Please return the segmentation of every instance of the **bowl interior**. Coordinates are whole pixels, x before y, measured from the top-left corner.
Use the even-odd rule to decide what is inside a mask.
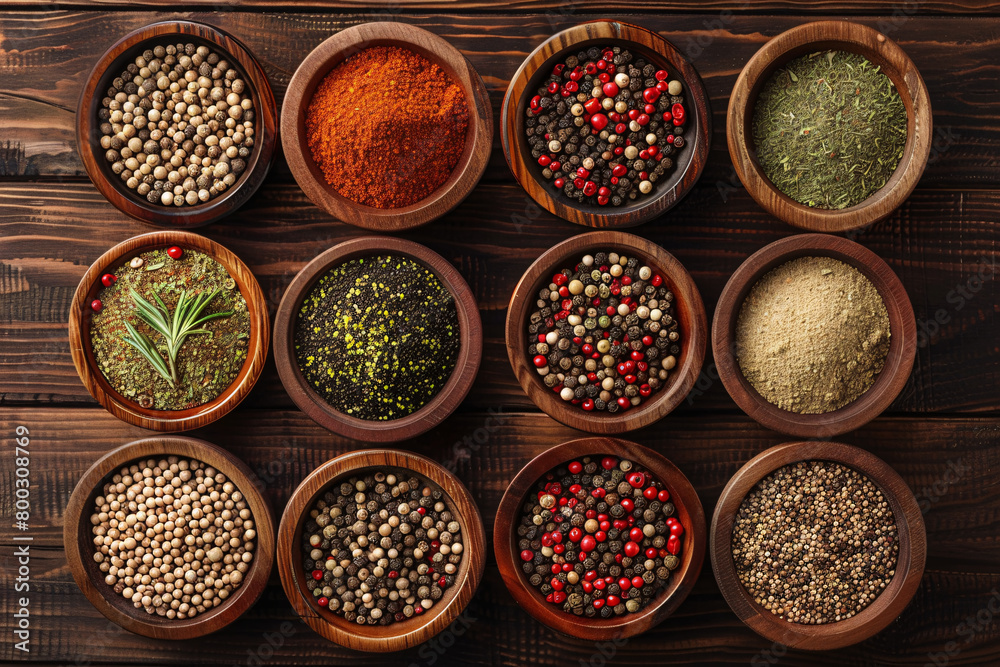
[[[775,422],[784,422],[809,427],[816,427],[849,422],[870,410],[873,402],[889,392],[893,399],[898,391],[892,388],[898,383],[900,373],[909,373],[908,352],[913,346],[913,333],[907,323],[913,321],[912,308],[895,276],[883,261],[877,267],[856,255],[826,244],[826,246],[796,247],[770,257],[755,270],[745,276],[731,309],[720,308],[717,316],[722,317],[730,347],[727,353],[731,358],[734,369],[733,378],[753,400],[757,419],[762,414]],[[841,261],[855,268],[871,281],[885,304],[890,322],[890,343],[884,366],[871,387],[857,399],[845,406],[831,412],[816,414],[801,414],[781,409],[768,401],[753,387],[743,374],[736,356],[736,329],[741,307],[754,285],[769,271],[794,259],[811,256],[830,257]]]
[[[123,41],[124,50],[107,65],[97,81],[89,107],[86,111],[89,115],[89,130],[84,149],[91,152],[100,174],[120,194],[141,209],[160,216],[171,216],[180,217],[216,208],[233,197],[255,170],[262,157],[265,135],[269,131],[264,121],[265,105],[274,105],[269,93],[264,100],[257,87],[255,78],[242,61],[252,58],[247,54],[234,54],[215,39],[208,38],[208,34],[221,34],[205,26],[197,26],[197,30],[190,32],[164,32],[153,37],[143,38],[135,34]],[[245,169],[234,185],[225,192],[205,202],[179,207],[152,204],[127,187],[120,177],[115,175],[100,146],[101,132],[97,115],[101,107],[101,103],[112,83],[137,56],[147,49],[177,43],[193,43],[196,47],[205,46],[226,59],[240,74],[252,99],[255,113],[255,140]]]
[[[862,209],[880,192],[888,191],[901,179],[906,166],[914,156],[917,133],[917,121],[914,105],[914,94],[903,75],[897,67],[879,53],[858,42],[840,39],[826,39],[794,45],[771,61],[753,83],[747,96],[747,103],[742,110],[742,121],[746,131],[747,150],[751,164],[763,183],[789,205],[812,211],[829,211],[835,215]],[[758,96],[773,73],[798,57],[821,51],[843,51],[863,56],[870,62],[880,67],[882,72],[889,77],[903,101],[907,117],[907,135],[902,156],[893,174],[884,186],[859,203],[843,209],[821,209],[804,205],[783,193],[767,176],[758,159],[756,147],[753,141],[753,116]]]
[[[129,411],[160,421],[173,421],[186,420],[213,413],[229,401],[237,391],[248,379],[255,366],[252,362],[257,355],[265,354],[269,333],[266,313],[261,312],[257,305],[263,301],[258,295],[260,290],[248,269],[231,252],[215,245],[216,252],[206,248],[202,237],[193,237],[201,241],[193,250],[206,254],[222,264],[236,284],[247,304],[250,323],[250,332],[247,351],[247,357],[234,381],[213,400],[203,404],[182,410],[158,410],[141,407],[137,402],[119,393],[106,379],[95,357],[91,343],[91,325],[92,311],[87,304],[82,308],[79,327],[83,353],[95,382],[111,400],[128,407]],[[175,244],[185,250],[190,248],[188,236],[174,236],[174,240],[148,239],[140,245],[129,247],[118,246],[99,260],[100,267],[95,276],[111,271],[144,252]],[[80,303],[89,304],[96,298],[102,286],[99,279],[94,279]]]
[[[664,197],[672,195],[674,186],[681,181],[692,163],[695,152],[695,145],[702,120],[695,111],[693,96],[701,93],[700,83],[687,80],[681,68],[677,67],[663,55],[645,45],[622,37],[610,38],[603,37],[579,41],[553,54],[531,73],[524,91],[515,108],[517,135],[514,143],[532,178],[538,186],[559,202],[571,208],[593,215],[618,217],[647,207]],[[683,135],[688,144],[673,156],[675,165],[668,178],[657,183],[652,194],[638,197],[635,201],[616,207],[600,206],[577,202],[561,195],[552,184],[541,176],[541,170],[532,155],[525,137],[525,122],[528,103],[552,71],[553,67],[569,56],[592,47],[610,46],[623,47],[654,65],[669,72],[669,79],[680,80],[684,88],[685,108],[690,110]]]
[[[309,67],[307,78],[302,81],[302,90],[295,98],[300,104],[294,109],[298,147],[309,176],[328,198],[361,212],[368,217],[400,216],[423,209],[443,197],[460,179],[472,160],[476,141],[483,141],[482,133],[476,120],[476,92],[467,77],[467,73],[458,70],[455,64],[438,51],[429,48],[423,43],[396,37],[373,37],[360,43],[346,44],[338,50],[318,56],[316,51],[302,64]],[[409,49],[442,68],[463,89],[470,116],[463,153],[449,177],[439,188],[422,200],[405,207],[382,209],[361,204],[345,197],[329,184],[313,157],[307,142],[306,111],[316,89],[327,75],[345,60],[365,49],[379,46],[399,47]],[[457,51],[457,58],[464,58]]]
[[[429,611],[397,623],[386,625],[360,625],[319,606],[316,599],[306,586],[307,581],[302,565],[304,559],[302,539],[306,516],[315,504],[333,485],[349,478],[379,471],[399,475],[414,476],[435,490],[441,491],[444,495],[444,500],[461,525],[464,544],[468,543],[472,525],[480,520],[478,515],[470,516],[468,509],[460,503],[437,482],[418,472],[402,467],[380,465],[359,467],[332,477],[305,500],[301,514],[297,517],[291,545],[291,561],[290,568],[295,587],[315,617],[347,634],[377,640],[387,640],[400,636],[402,627],[411,632],[415,626],[431,625],[440,615],[445,614],[468,580],[473,569],[473,555],[470,548],[464,551],[455,576],[455,584],[445,590],[444,594]]]
[[[697,374],[703,360],[703,348],[699,355],[699,340],[704,341],[704,314],[699,295],[680,282],[681,275],[673,269],[664,268],[659,261],[641,248],[627,242],[594,240],[593,244],[579,249],[571,245],[543,257],[548,268],[533,284],[525,286],[519,310],[510,312],[518,324],[514,343],[517,349],[510,351],[529,369],[532,382],[541,390],[536,394],[544,404],[539,406],[550,414],[557,413],[560,421],[576,426],[583,420],[609,424],[620,421],[625,414],[636,418],[654,412],[664,402],[679,401],[690,389],[689,375],[693,366]],[[665,384],[648,400],[627,411],[611,414],[605,411],[584,412],[579,406],[567,403],[545,385],[541,377],[529,363],[527,354],[528,342],[527,326],[531,313],[537,309],[538,292],[549,285],[554,274],[562,269],[575,267],[584,255],[604,251],[638,257],[655,272],[663,276],[664,282],[675,295],[674,303],[675,319],[679,324],[681,339],[679,343],[681,350],[675,367],[670,373]]]

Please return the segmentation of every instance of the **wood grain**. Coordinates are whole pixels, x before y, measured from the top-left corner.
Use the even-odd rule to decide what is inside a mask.
[[[248,395],[261,374],[269,347],[270,329],[267,307],[258,283],[246,265],[233,253],[219,244],[199,235],[182,231],[160,231],[140,235],[118,244],[100,256],[83,276],[72,299],[69,310],[69,348],[79,377],[90,394],[113,415],[131,424],[158,431],[183,431],[199,427],[222,417]],[[218,261],[235,282],[246,303],[250,327],[246,358],[236,378],[214,400],[182,410],[159,410],[144,407],[119,393],[108,381],[100,369],[91,344],[90,321],[92,312],[90,305],[101,287],[100,277],[143,252],[175,245],[185,251],[194,249]]]
[[[815,655],[790,650],[780,664],[841,665],[926,664],[928,653],[940,652],[948,641],[961,641],[962,651],[950,665],[983,665],[995,660],[1000,642],[1000,626],[986,626],[966,643],[955,627],[988,604],[993,587],[1000,586],[1000,542],[994,529],[1000,510],[1000,418],[901,419],[881,418],[841,439],[869,450],[895,468],[914,491],[924,512],[928,538],[928,568],[916,597],[897,622],[859,646]],[[71,663],[78,658],[98,664],[190,664],[190,654],[212,664],[247,663],[247,652],[267,645],[264,632],[282,644],[268,664],[326,665],[360,661],[360,654],[331,645],[297,621],[275,576],[260,602],[236,622],[212,636],[180,644],[148,641],[116,630],[90,606],[72,581],[61,546],[63,513],[71,490],[85,469],[108,449],[146,434],[140,429],[120,422],[98,408],[0,408],[0,432],[11,433],[15,423],[29,427],[32,440],[32,534],[33,610],[41,627],[35,657]],[[427,655],[439,655],[437,665],[544,665],[586,662],[609,644],[571,639],[531,621],[514,604],[489,555],[484,581],[467,610],[468,627],[455,625],[454,646],[443,640],[401,653],[363,657],[366,665],[428,664]],[[486,413],[457,414],[436,429],[402,446],[441,462],[464,480],[484,516],[494,517],[508,482],[530,459],[554,444],[578,437],[580,433],[542,415],[511,413],[488,422]],[[241,406],[228,419],[199,430],[196,436],[216,443],[244,460],[262,482],[265,495],[275,507],[282,507],[299,481],[331,457],[357,448],[356,442],[330,434],[297,411],[259,410]],[[611,644],[622,664],[648,663],[652,656],[669,655],[671,663],[744,665],[773,646],[732,617],[707,566],[686,602],[667,621],[625,644]],[[631,434],[629,438],[668,457],[692,481],[707,512],[713,508],[726,481],[751,457],[786,440],[743,417],[672,417],[669,421]],[[0,513],[9,517],[13,511],[10,475],[0,477]],[[0,614],[0,631],[10,633],[12,616]],[[10,554],[10,532],[4,532],[0,545]],[[13,657],[9,642],[0,649],[0,659]]]
[[[903,284],[889,266],[879,257],[859,244],[847,239],[825,234],[799,234],[770,244],[751,256],[734,272],[718,300],[712,330],[712,347],[720,378],[733,400],[749,415],[768,428],[802,437],[826,438],[854,430],[877,416],[891,405],[908,382],[917,348],[917,329],[912,307]],[[889,347],[883,367],[872,386],[859,398],[839,409],[819,414],[801,414],[782,409],[765,399],[744,376],[739,364],[736,331],[741,308],[750,292],[760,279],[773,269],[797,258],[814,256],[831,257],[852,266],[867,278],[876,289],[886,308],[890,330]]]
[[[690,593],[701,571],[706,551],[707,526],[704,511],[695,489],[681,470],[663,456],[634,442],[615,438],[589,437],[568,441],[546,450],[534,458],[521,469],[508,486],[498,508],[494,525],[494,553],[501,576],[518,605],[537,620],[558,631],[583,640],[619,640],[636,636],[661,623],[678,609]],[[678,565],[656,595],[646,606],[636,612],[610,618],[594,618],[572,615],[545,601],[540,592],[530,584],[522,569],[517,533],[525,503],[537,492],[540,480],[557,467],[588,456],[598,460],[607,454],[630,460],[660,483],[668,490],[677,512],[677,517],[685,531]]]
[[[469,491],[454,474],[436,462],[421,455],[385,449],[370,449],[341,455],[314,470],[296,487],[283,513],[278,538],[278,565],[283,588],[294,610],[308,626],[325,638],[344,647],[367,652],[389,652],[403,650],[423,643],[436,636],[458,620],[475,593],[483,576],[487,550],[482,519]],[[336,483],[352,476],[379,472],[415,475],[423,481],[445,494],[444,501],[461,526],[463,556],[455,573],[455,581],[429,611],[405,621],[383,626],[360,626],[316,605],[314,596],[306,587],[307,576],[303,568],[302,534],[306,518],[320,496]]]
[[[638,236],[617,231],[603,230],[573,237],[554,246],[545,252],[529,267],[514,289],[508,309],[505,329],[509,362],[523,390],[539,408],[562,423],[587,431],[606,435],[624,433],[656,422],[683,403],[699,377],[708,343],[708,324],[701,296],[690,275],[682,264],[670,253]],[[622,255],[635,256],[653,269],[676,296],[674,304],[675,315],[680,327],[680,352],[678,366],[673,370],[662,388],[638,406],[615,414],[601,411],[585,412],[580,406],[568,403],[545,385],[528,357],[529,339],[527,329],[529,319],[536,306],[539,289],[548,288],[553,275],[568,266],[576,266],[583,255],[598,252],[616,252]]]
[[[756,202],[776,217],[796,227],[817,232],[840,232],[862,228],[886,217],[910,195],[920,179],[929,157],[933,138],[932,110],[927,87],[912,60],[894,41],[868,26],[843,20],[813,22],[795,27],[777,36],[761,48],[743,68],[731,94],[727,119],[727,137],[730,154],[738,176]],[[877,66],[891,80],[904,104],[907,117],[906,140],[898,166],[886,184],[862,202],[844,209],[820,209],[799,203],[779,190],[763,172],[753,141],[752,121],[757,97],[775,71],[790,60],[820,50],[848,51],[859,54]]]
[[[926,536],[920,508],[910,488],[888,464],[865,450],[841,443],[809,441],[784,443],[759,454],[740,469],[728,482],[715,509],[711,531],[711,560],[718,584],[729,605],[745,624],[763,637],[790,647],[812,650],[828,650],[856,644],[876,634],[895,620],[906,607],[919,587],[926,560]],[[736,515],[748,493],[765,477],[783,467],[800,461],[830,461],[842,464],[864,475],[878,486],[890,506],[897,530],[898,556],[892,578],[874,601],[854,616],[834,623],[807,625],[788,622],[757,603],[739,580],[732,554],[733,527]]]
[[[446,419],[458,406],[469,392],[479,367],[482,354],[482,326],[474,296],[458,271],[445,259],[424,246],[407,240],[381,236],[367,236],[340,243],[315,258],[296,275],[283,296],[275,318],[275,361],[283,386],[296,405],[313,420],[335,433],[367,442],[393,442],[411,438],[427,431]],[[385,421],[365,420],[344,413],[336,409],[314,390],[303,374],[295,350],[295,334],[301,305],[319,279],[332,269],[351,259],[371,256],[377,253],[392,253],[408,257],[432,272],[453,297],[457,313],[460,345],[454,368],[444,385],[423,407],[403,417]]]
[[[82,475],[67,505],[64,516],[64,547],[72,576],[91,604],[106,617],[123,628],[141,635],[157,639],[186,640],[212,633],[233,622],[255,603],[267,586],[275,556],[275,530],[272,510],[259,490],[260,481],[240,459],[211,443],[187,437],[165,436],[138,440],[116,448],[100,458]],[[96,496],[103,495],[105,484],[124,467],[149,458],[161,459],[169,456],[192,458],[220,471],[243,493],[252,514],[257,535],[251,566],[241,586],[222,604],[192,618],[171,620],[136,608],[132,602],[115,593],[104,581],[105,575],[94,560],[93,516]]]
[[[93,12],[60,10],[0,13],[4,50],[0,56],[0,142],[20,143],[25,153],[23,176],[85,176],[75,145],[75,106],[87,74],[100,55],[119,36],[161,18],[158,14],[143,11]],[[935,113],[935,134],[930,161],[921,183],[926,186],[961,188],[997,187],[1000,182],[1000,167],[994,157],[1000,150],[1000,124],[989,110],[998,104],[995,81],[1000,71],[1000,43],[993,39],[995,22],[954,17],[900,16],[866,5],[864,10],[889,16],[853,19],[881,30],[908,52],[927,83]],[[508,81],[529,52],[554,33],[587,19],[607,16],[582,14],[581,0],[573,0],[547,11],[513,17],[493,14],[398,14],[396,4],[367,13],[190,12],[185,18],[210,24],[239,37],[261,62],[280,104],[293,72],[307,53],[334,32],[367,20],[402,20],[436,33],[457,47],[484,78],[497,118]],[[645,14],[634,19],[676,45],[697,69],[709,93],[714,133],[711,155],[701,182],[716,185],[724,192],[742,188],[729,159],[725,137],[727,104],[738,74],[747,61],[770,38],[803,22],[802,16],[683,14],[672,11],[666,14]],[[496,138],[485,180],[510,182],[510,174]],[[293,180],[283,160],[277,159],[268,180]],[[816,6],[834,11],[839,4],[827,2]]]

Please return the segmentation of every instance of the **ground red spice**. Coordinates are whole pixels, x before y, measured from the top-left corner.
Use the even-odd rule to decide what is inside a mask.
[[[447,180],[463,154],[469,121],[469,109],[462,89],[442,68],[420,55],[405,48],[379,46],[365,49],[334,68],[321,82],[309,103],[306,113],[307,140],[314,159],[330,185],[343,196],[358,203],[382,209],[405,207],[426,198]]]

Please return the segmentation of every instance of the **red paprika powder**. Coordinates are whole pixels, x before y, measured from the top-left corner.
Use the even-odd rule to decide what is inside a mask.
[[[381,209],[405,207],[425,199],[447,181],[464,150],[469,120],[468,106],[461,86],[440,67],[417,53],[401,47],[375,46],[352,55],[332,70],[318,86],[306,110],[307,141],[313,157],[328,183],[341,195],[355,202]]]

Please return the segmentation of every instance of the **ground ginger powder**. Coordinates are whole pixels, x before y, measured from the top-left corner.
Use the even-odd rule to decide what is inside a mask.
[[[766,400],[782,409],[801,414],[818,414],[834,411],[856,400],[870,388],[883,368],[890,344],[890,325],[885,304],[871,281],[854,267],[830,257],[802,257],[780,265],[763,276],[753,287],[741,307],[736,326],[736,355],[743,375]]]

